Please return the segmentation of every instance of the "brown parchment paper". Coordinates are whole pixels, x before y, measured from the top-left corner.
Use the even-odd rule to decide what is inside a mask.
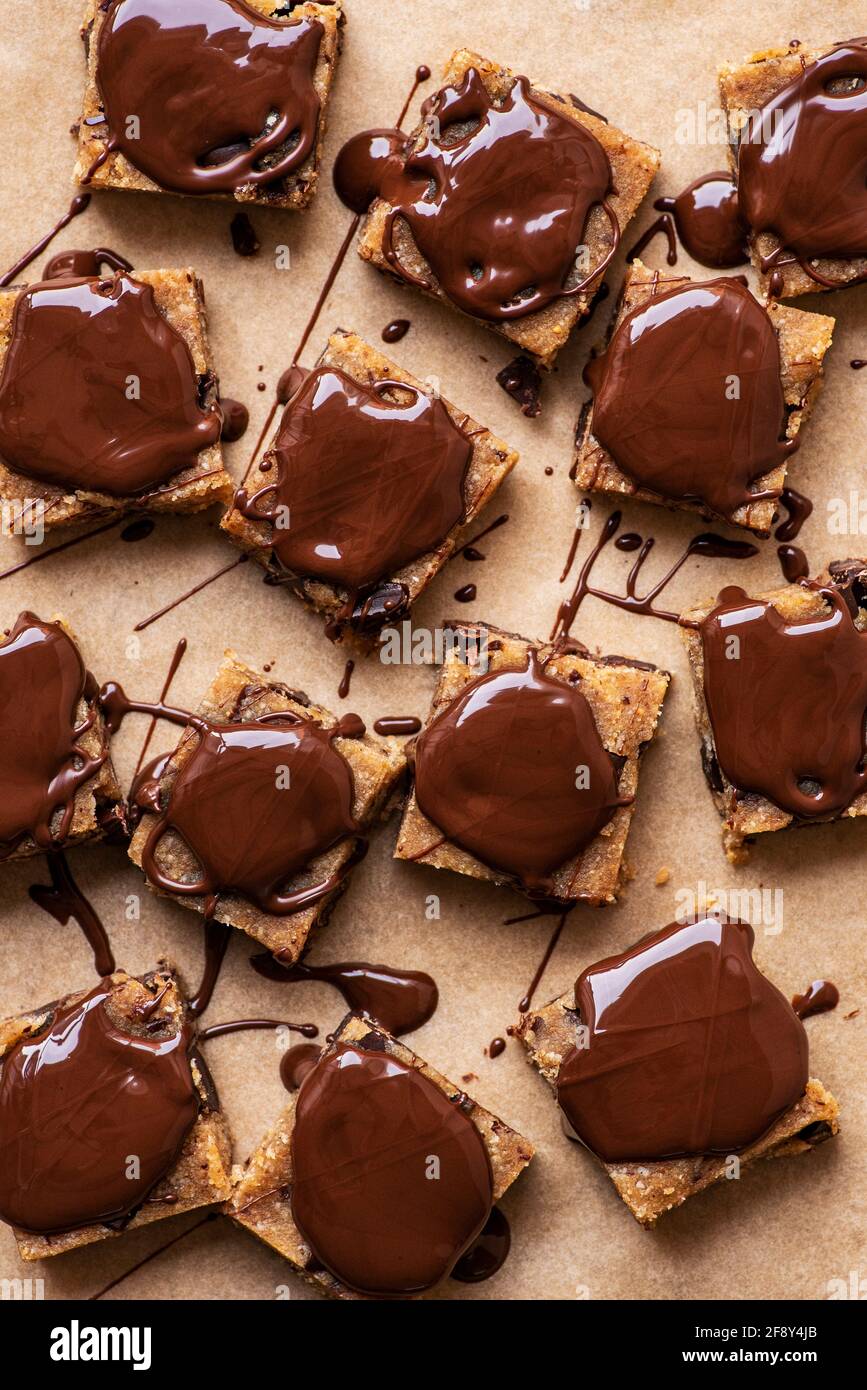
[[[382,828],[309,959],[367,958],[431,971],[442,990],[439,1011],[409,1044],[533,1141],[538,1157],[503,1202],[513,1228],[512,1254],[495,1280],[473,1287],[448,1284],[438,1297],[470,1299],[825,1299],[867,1273],[864,1212],[867,828],[855,822],[771,835],[742,870],[726,865],[719,824],[701,773],[683,650],[676,628],[587,600],[575,630],[587,644],[661,663],[675,674],[659,740],[646,759],[627,855],[633,875],[618,907],[574,911],[535,998],[539,1004],[568,988],[581,968],[672,919],[686,889],[762,888],[783,892],[784,928],[774,935],[757,923],[757,960],[789,996],[820,975],[835,980],[842,995],[837,1011],[808,1021],[813,1070],[842,1102],[842,1134],[809,1156],[761,1165],[689,1202],[649,1233],[640,1230],[590,1157],[564,1139],[550,1094],[514,1042],[493,1062],[484,1048],[509,1025],[543,951],[552,921],[502,924],[527,906],[509,891],[391,859],[397,821]],[[573,92],[625,130],[662,148],[663,165],[650,199],[726,162],[723,146],[680,142],[678,112],[717,106],[716,65],[795,38],[821,44],[863,32],[863,8],[856,0],[615,3],[605,0],[433,5],[416,0],[345,0],[349,23],[330,108],[323,181],[310,214],[250,210],[262,252],[244,261],[231,248],[232,204],[136,194],[101,193],[53,247],[110,245],[144,268],[192,264],[204,278],[213,346],[223,391],[250,404],[252,428],[226,455],[237,478],[350,218],[331,190],[330,169],[341,142],[360,127],[394,122],[420,62],[438,72],[454,48],[465,44],[560,91]],[[326,704],[363,715],[426,713],[435,677],[431,669],[358,661],[348,702],[336,697],[345,658],[292,596],[264,586],[257,566],[241,566],[132,640],[133,624],[235,556],[213,513],[159,521],[151,539],[129,546],[110,532],[0,583],[2,627],[24,606],[67,617],[98,679],[119,678],[135,696],[156,697],[178,637],[190,643],[172,691],[175,703],[195,705],[227,646]],[[431,628],[456,612],[532,636],[547,636],[560,596],[559,580],[578,498],[568,477],[584,360],[603,330],[614,296],[561,355],[539,419],[528,422],[493,380],[511,354],[493,334],[381,276],[350,255],[303,359],[311,363],[337,324],[379,343],[382,327],[396,316],[411,318],[409,336],[386,352],[419,377],[438,376],[442,391],[522,452],[521,461],[487,516],[508,510],[511,521],[487,540],[485,564],[454,560],[416,608],[415,624]],[[10,265],[66,209],[83,78],[79,0],[30,0],[1,33],[0,262]],[[867,355],[867,286],[801,301],[838,319],[825,387],[790,471],[790,483],[816,502],[801,539],[814,572],[834,557],[867,552],[867,536],[828,534],[828,502],[863,490],[867,375],[849,370],[849,358]],[[206,1225],[120,1284],[112,1298],[313,1299],[278,1257],[223,1219]],[[107,924],[119,964],[138,973],[167,952],[194,986],[203,959],[199,916],[149,893],[124,851],[97,844],[70,853],[72,868]],[[27,886],[47,877],[36,861],[0,866],[0,1015],[11,1014],[91,983],[92,957],[75,926],[61,927],[28,901]],[[283,1105],[273,1036],[247,1033],[208,1042],[208,1056],[242,1160]],[[45,1298],[85,1297],[193,1222],[186,1216],[35,1266],[20,1266],[8,1228],[0,1228],[0,1278],[42,1278]],[[316,1021],[323,1034],[343,1015],[340,997],[323,985],[279,986],[257,977],[246,963],[256,945],[236,931],[207,1022],[256,1014]],[[666,606],[687,606],[728,581],[775,588],[781,581],[772,540],[745,566],[694,559],[680,573]],[[660,509],[626,504],[625,527],[658,537],[648,574],[661,573],[702,524]],[[115,745],[122,782],[131,774],[147,722],[131,717]],[[598,574],[621,583],[629,558],[611,550]],[[0,569],[29,553],[9,539],[0,543]],[[655,216],[648,201],[624,240],[628,247]],[[455,605],[453,591],[471,580],[479,586],[473,606]],[[657,239],[643,258],[664,267],[664,241]],[[275,269],[275,249],[290,246],[291,269]],[[426,920],[425,898],[440,896],[440,920]],[[141,897],[141,921],[124,917],[131,894]],[[176,732],[161,727],[153,751],[172,745]],[[661,865],[671,870],[667,884],[654,886]],[[609,508],[598,500],[592,533]]]

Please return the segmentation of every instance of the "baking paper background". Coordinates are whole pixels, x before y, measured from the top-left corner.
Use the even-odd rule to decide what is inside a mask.
[[[676,627],[589,600],[574,631],[589,646],[657,662],[675,673],[660,737],[645,759],[627,857],[633,875],[617,907],[574,911],[535,999],[540,1004],[570,987],[582,967],[672,920],[684,889],[781,888],[785,921],[778,935],[756,926],[758,962],[788,996],[824,975],[841,988],[837,1011],[808,1021],[812,1068],[842,1103],[842,1134],[809,1156],[757,1165],[663,1218],[653,1234],[640,1230],[593,1159],[564,1138],[551,1094],[513,1041],[496,1061],[485,1057],[486,1044],[510,1024],[551,932],[552,919],[503,925],[528,905],[513,892],[391,859],[397,820],[378,830],[329,926],[314,939],[311,961],[360,958],[430,971],[441,986],[440,1010],[408,1043],[468,1091],[533,1141],[538,1157],[502,1202],[514,1232],[511,1256],[495,1280],[473,1287],[448,1284],[436,1297],[469,1299],[824,1298],[867,1270],[864,1240],[864,1075],[867,824],[854,822],[769,835],[742,870],[726,865],[719,822],[701,772],[684,652]],[[109,245],[142,269],[191,264],[204,279],[212,343],[223,392],[251,406],[251,429],[225,453],[237,478],[350,219],[331,191],[330,168],[343,139],[364,126],[394,123],[420,62],[438,73],[453,49],[464,44],[558,91],[575,93],[622,129],[661,148],[664,162],[649,199],[623,240],[627,249],[654,217],[651,200],[726,162],[723,146],[678,143],[678,110],[717,105],[716,65],[795,38],[822,45],[863,32],[863,6],[855,3],[584,3],[433,5],[416,0],[345,0],[349,23],[329,109],[323,178],[311,213],[249,211],[263,248],[249,261],[234,254],[229,233],[232,203],[102,192],[52,247]],[[129,640],[133,624],[236,556],[211,513],[159,521],[149,540],[128,546],[110,532],[0,583],[3,628],[25,607],[68,619],[98,680],[120,679],[132,696],[156,698],[179,636],[190,642],[171,694],[176,704],[195,706],[227,646],[335,710],[425,716],[435,671],[359,660],[347,702],[336,697],[345,657],[292,595],[263,585],[258,566],[243,565],[142,633],[138,655]],[[527,421],[493,379],[511,355],[503,339],[390,281],[352,255],[346,261],[303,360],[310,365],[337,324],[375,344],[392,317],[409,317],[412,331],[386,352],[419,377],[437,376],[444,394],[521,450],[521,462],[486,515],[507,511],[512,519],[485,542],[486,564],[452,561],[414,611],[416,626],[434,627],[450,616],[479,618],[531,637],[548,635],[562,591],[558,583],[579,498],[568,478],[584,360],[603,330],[614,296],[560,356],[538,420]],[[64,212],[72,193],[73,138],[84,82],[79,0],[32,0],[0,37],[3,78],[0,261],[8,266]],[[828,535],[828,501],[866,490],[863,456],[867,374],[850,370],[849,358],[867,355],[867,286],[799,302],[838,319],[825,387],[790,470],[790,483],[816,503],[800,539],[815,574],[829,559],[867,553],[867,537]],[[277,1255],[223,1219],[209,1224],[126,1280],[110,1297],[247,1299],[316,1298]],[[201,918],[150,893],[122,849],[89,845],[69,853],[70,864],[108,928],[119,965],[138,973],[168,953],[193,987],[202,963]],[[62,927],[28,901],[27,885],[48,879],[42,860],[0,866],[0,1016],[19,1012],[93,982],[91,953],[75,926]],[[205,1044],[241,1161],[284,1104],[273,1036],[248,1032]],[[37,1265],[20,1265],[9,1229],[0,1227],[0,1278],[43,1278],[45,1297],[85,1297],[197,1219],[194,1213]],[[340,996],[323,985],[280,986],[261,979],[247,965],[256,943],[235,931],[207,1024],[254,1014],[317,1022],[323,1036],[344,1013]],[[746,565],[692,559],[665,598],[667,607],[686,606],[732,581],[760,590],[782,583],[772,540]],[[666,569],[701,522],[628,503],[623,527],[658,537],[647,576]],[[148,723],[130,717],[114,747],[122,783],[128,782]],[[597,574],[621,587],[630,559],[612,549]],[[9,540],[0,542],[0,569],[31,552]],[[455,604],[453,591],[472,580],[479,588],[474,605]],[[141,921],[123,919],[128,894],[141,894]],[[644,252],[649,265],[664,267],[664,238]],[[162,725],[152,751],[174,745],[177,732]],[[425,919],[425,898],[440,895],[441,919]],[[279,245],[291,247],[291,269],[274,268]],[[681,252],[677,268],[708,277]],[[592,535],[610,507],[597,499]],[[620,284],[622,251],[609,280]]]

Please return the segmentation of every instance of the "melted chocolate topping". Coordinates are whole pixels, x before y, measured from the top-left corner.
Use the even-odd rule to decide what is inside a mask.
[[[653,206],[664,214],[673,216],[678,236],[689,255],[701,264],[713,268],[728,268],[743,264],[748,260],[746,245],[747,229],[741,217],[736,186],[730,174],[723,172],[711,172],[692,182],[675,198],[665,197],[656,200]]]
[[[730,278],[713,281],[691,283],[643,301],[623,319],[606,351],[587,365],[584,377],[593,390],[593,433],[624,473],[639,484],[669,498],[699,500],[723,516],[731,516],[738,507],[778,493],[750,491],[752,482],[782,464],[796,445],[785,437],[785,405],[781,383],[779,346],[769,315],[745,287]]]
[[[29,836],[42,851],[57,848],[66,840],[71,826],[77,790],[97,773],[107,757],[107,748],[96,755],[87,754],[79,742],[95,722],[94,688],[75,644],[59,624],[41,622],[33,613],[22,611],[7,639],[0,646],[0,785],[0,860],[9,856]],[[83,719],[78,718],[81,700],[87,700],[91,707]]]
[[[574,1004],[586,1033],[586,1044],[572,1049],[561,1064],[557,1083],[559,1103],[575,1135],[606,1163],[649,1160],[684,1154],[732,1153],[756,1141],[802,1096],[807,1081],[807,1035],[786,998],[757,969],[752,959],[753,929],[747,924],[712,915],[686,924],[675,923],[647,937],[622,954],[601,961],[578,976]]]
[[[451,841],[491,867],[514,875],[525,887],[545,892],[557,868],[581,852],[608,822],[625,799],[618,797],[616,764],[602,744],[589,703],[578,688],[548,673],[531,651],[525,669],[502,669],[472,680],[419,737],[415,752],[415,788],[420,811]]]
[[[738,156],[738,196],[742,214],[754,232],[775,232],[785,250],[793,253],[809,273],[806,261],[813,257],[842,258],[867,257],[867,41],[859,39],[841,45],[804,69],[754,115],[742,133]]]
[[[346,587],[354,594],[435,548],[464,515],[463,485],[472,450],[471,442],[454,423],[441,400],[401,383],[381,381],[368,388],[331,367],[311,371],[288,405],[274,447],[278,476],[249,497],[244,488],[237,494],[236,506],[247,518],[272,522],[271,547],[285,570]],[[410,401],[397,404],[383,397],[384,390],[396,390]]]
[[[835,1009],[840,1000],[839,991],[833,982],[820,979],[812,982],[808,987],[803,995],[795,995],[792,1001],[792,1007],[799,1018],[803,1019]]]
[[[335,737],[358,737],[365,726],[352,714],[328,730],[287,710],[245,722],[218,724],[166,705],[130,701],[117,684],[104,686],[99,696],[112,730],[131,712],[147,713],[190,728],[198,735],[198,744],[167,790],[156,780],[139,779],[134,792],[138,806],[158,816],[143,848],[142,865],[151,883],[169,893],[205,897],[205,916],[213,915],[219,895],[239,892],[264,912],[286,916],[319,900],[337,886],[343,871],[339,870],[319,883],[286,892],[285,884],[332,847],[359,832],[353,814],[354,778],[349,764],[332,743]],[[197,860],[201,871],[194,881],[175,881],[161,865],[158,850],[163,836],[170,830],[180,837]]]
[[[508,1220],[499,1208],[493,1207],[485,1226],[480,1234],[460,1258],[451,1273],[451,1278],[462,1283],[478,1283],[493,1277],[504,1264],[509,1252],[511,1243],[511,1232]]]
[[[133,268],[132,264],[119,254],[108,248],[99,247],[91,249],[71,249],[57,254],[48,261],[43,269],[42,280],[99,277],[104,265],[113,271],[131,272]]]
[[[848,605],[838,588],[814,586],[831,608],[825,615],[789,623],[770,601],[749,598],[742,588],[731,586],[720,592],[717,606],[701,623],[704,664],[704,690],[718,761],[730,783],[740,791],[761,794],[795,817],[810,819],[839,813],[867,788],[867,771],[864,767],[867,700],[867,634],[856,627]]]
[[[356,211],[367,210],[370,190],[391,205],[384,233],[384,253],[396,275],[429,289],[429,283],[403,266],[396,244],[396,219],[403,219],[444,295],[467,313],[496,323],[533,314],[561,297],[578,295],[604,266],[598,265],[576,285],[569,284],[592,209],[603,204],[611,222],[614,252],[619,236],[618,223],[605,201],[611,191],[611,170],[604,148],[585,124],[568,119],[531,92],[527,78],[518,76],[506,97],[498,103],[489,93],[479,73],[471,68],[458,86],[444,88],[425,103],[422,115],[429,129],[417,150],[397,131],[357,136],[336,174],[338,190]]]
[[[302,1082],[315,1066],[321,1054],[321,1047],[312,1043],[303,1043],[288,1049],[282,1054],[280,1064],[280,1074],[281,1080],[286,1089],[291,1092],[299,1089]]]
[[[77,1002],[56,1008],[49,1024],[39,1034],[16,1043],[0,1062],[0,1216],[25,1231],[50,1234],[128,1219],[171,1168],[199,1111],[188,1055],[191,1038],[186,1027],[138,1037],[116,1023],[111,1008],[112,981],[105,981]],[[139,1160],[139,1176],[131,1176],[130,1154]]]
[[[52,279],[23,290],[15,305],[10,342],[0,379],[0,454],[15,472],[70,491],[81,489],[127,497],[157,486],[197,462],[197,454],[219,439],[220,419],[217,409],[200,407],[195,367],[186,342],[158,310],[152,288],[122,272],[105,281],[96,278]]]
[[[472,1118],[417,1069],[382,1050],[367,1050],[363,1044],[341,1044],[325,1055],[303,1081],[298,1095],[292,1139],[293,1183],[291,1198],[293,1218],[316,1260],[349,1288],[374,1296],[418,1294],[441,1281],[484,1228],[493,1202],[493,1182],[487,1151]]]
[[[99,36],[96,74],[109,134],[109,151],[121,151],[129,162],[163,188],[186,194],[232,193],[243,187],[274,184],[293,173],[307,160],[315,146],[321,105],[314,80],[324,26],[316,19],[285,21],[269,18],[239,0],[123,0],[113,0]]]
[[[356,961],[338,962],[317,966],[300,963],[285,965],[277,958],[267,953],[251,957],[251,963],[259,975],[277,982],[324,981],[338,989],[352,1012],[361,1013],[373,1018],[395,1037],[419,1029],[435,1012],[438,1002],[438,988],[432,977],[424,972],[401,970],[387,965]]]

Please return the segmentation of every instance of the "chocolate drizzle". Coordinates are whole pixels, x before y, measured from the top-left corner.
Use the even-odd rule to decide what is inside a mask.
[[[396,275],[430,290],[431,282],[406,268],[398,248],[397,221],[405,223],[442,293],[468,314],[494,322],[514,320],[536,312],[558,299],[578,295],[608,265],[619,240],[619,224],[606,199],[611,192],[611,169],[604,149],[587,125],[569,119],[532,92],[527,78],[518,76],[502,101],[494,101],[477,69],[470,68],[459,85],[443,88],[423,105],[424,136],[417,148],[398,131],[376,131],[357,137],[334,171],[339,192],[356,212],[365,211],[375,195],[390,204],[383,235],[383,253]],[[611,221],[612,248],[591,273],[570,284],[592,210],[601,204]]]
[[[297,1099],[292,1140],[293,1185],[291,1195],[293,1219],[317,1262],[350,1289],[373,1296],[410,1296],[431,1288],[445,1277],[487,1224],[493,1201],[493,1180],[486,1148],[472,1118],[414,1066],[381,1049],[382,1039],[374,1034],[378,1047],[373,1051],[361,1044],[340,1044],[324,1055],[303,1081]]]
[[[550,889],[555,871],[582,851],[628,800],[617,793],[617,762],[604,748],[590,706],[579,688],[550,674],[531,650],[525,669],[503,668],[472,680],[419,737],[415,751],[415,793],[421,811],[448,839],[490,867],[513,875],[525,888],[543,893]]]
[[[192,754],[181,766],[168,789],[161,782],[139,779],[136,790],[137,805],[157,816],[141,855],[148,880],[168,893],[204,898],[204,916],[213,917],[220,894],[238,892],[264,912],[285,916],[314,904],[336,888],[346,869],[337,869],[320,882],[288,891],[284,885],[335,845],[359,834],[352,812],[354,781],[351,766],[333,745],[335,737],[358,737],[365,726],[352,714],[329,729],[286,710],[241,723],[218,724],[164,704],[130,701],[118,685],[110,682],[99,694],[110,728],[115,729],[129,712],[146,713],[189,728],[199,738]],[[160,865],[159,844],[169,831],[179,837],[200,865],[199,876],[192,881],[177,881]]]
[[[192,1038],[186,1026],[171,1019],[142,1017],[141,1036],[131,1030],[112,1000],[113,982],[108,979],[82,998],[57,1007],[41,1030],[15,1044],[4,1056],[0,1070],[0,1213],[3,1219],[24,1230],[49,1236],[86,1226],[127,1221],[174,1164],[199,1110],[188,1053]],[[138,1176],[131,1175],[130,1155],[138,1159]]]
[[[91,200],[91,193],[80,193],[73,198],[66,213],[57,221],[53,227],[16,261],[14,265],[0,277],[0,288],[4,288],[14,282],[19,274],[31,264],[60,232],[74,219],[86,210]]]
[[[72,493],[78,489],[124,497],[141,493],[196,465],[199,453],[219,439],[220,419],[216,407],[201,408],[194,364],[187,343],[158,310],[152,287],[120,271],[106,281],[96,278],[51,279],[23,290],[15,303],[10,340],[0,379],[0,453],[13,471]]]
[[[324,981],[339,990],[351,1011],[373,1018],[395,1037],[419,1029],[435,1012],[438,1002],[438,988],[431,976],[423,972],[401,970],[387,965],[356,961],[337,962],[316,966],[303,963],[285,964],[268,953],[251,957],[251,964],[258,973],[268,979],[279,982]]]
[[[631,480],[668,498],[699,501],[727,519],[739,508],[779,494],[779,490],[751,490],[755,481],[785,463],[797,442],[785,438],[786,409],[781,382],[779,344],[768,314],[745,287],[731,278],[692,283],[642,300],[620,323],[606,351],[587,365],[584,377],[593,390],[593,434]]]
[[[810,820],[839,813],[867,789],[865,758],[865,713],[867,709],[867,634],[856,627],[847,599],[836,586],[806,585],[807,591],[821,595],[828,607],[823,614],[789,622],[769,600],[752,599],[739,587],[723,588],[716,606],[700,625],[704,658],[704,691],[719,764],[731,784],[740,791],[761,794],[794,817]]]
[[[117,150],[162,188],[185,194],[234,194],[238,189],[275,185],[299,169],[314,151],[321,105],[314,81],[324,26],[316,19],[284,21],[267,17],[240,0],[189,0],[181,7],[173,0],[113,0],[99,34],[96,79],[103,103],[109,143],[95,167]]]
[[[0,646],[0,781],[4,790],[0,803],[0,860],[8,857],[29,837],[42,850],[56,849],[68,839],[78,790],[97,773],[107,759],[107,746],[95,754],[87,752],[81,743],[96,721],[95,686],[74,643],[59,624],[42,622],[32,613],[22,611],[7,639]],[[80,710],[83,701],[88,705],[83,717]]]
[[[773,232],[782,244],[762,267],[771,270],[796,261],[807,275],[826,287],[833,288],[839,283],[818,272],[809,262],[814,258],[845,259],[867,257],[867,41],[859,39],[840,45],[802,70],[751,118],[742,133],[738,153],[738,195],[742,214],[754,232]]]
[[[93,952],[95,971],[102,979],[115,971],[115,962],[108,936],[99,915],[76,883],[63,852],[50,850],[46,858],[52,885],[34,884],[27,889],[31,900],[52,916],[63,926],[72,918],[77,922]]]
[[[236,495],[236,507],[249,519],[271,522],[270,548],[285,571],[347,588],[346,616],[350,616],[360,593],[439,545],[464,514],[463,486],[472,450],[471,442],[455,425],[441,400],[400,382],[380,381],[366,387],[334,368],[319,368],[308,375],[286,408],[273,450],[278,476],[250,496],[244,488]],[[395,392],[403,399],[398,404],[383,393]]]
[[[627,611],[675,623],[681,621],[678,613],[656,607],[654,601],[667,587],[688,560],[694,556],[741,561],[755,556],[759,549],[750,542],[733,540],[711,533],[702,533],[692,538],[669,570],[642,596],[635,592],[643,567],[655,544],[655,537],[643,538],[633,532],[619,537],[619,549],[639,552],[627,576],[625,594],[619,594],[593,586],[590,581],[599,556],[618,531],[622,519],[620,511],[615,510],[605,521],[590,553],[581,568],[570,596],[560,604],[550,639],[560,644],[568,640],[572,625],[585,598],[589,595]],[[573,566],[584,527],[580,524],[575,531],[561,581],[565,582]],[[584,499],[584,505],[589,506],[589,499]]]
[[[575,987],[575,1008],[587,1038],[567,1054],[558,1072],[558,1101],[575,1135],[606,1163],[661,1159],[684,1154],[734,1153],[759,1139],[803,1094],[807,1079],[808,1045],[804,1029],[785,997],[758,971],[752,959],[753,931],[749,925],[715,914],[685,923],[675,923],[645,938],[624,953],[604,960],[581,973]]]
[[[480,1283],[492,1277],[502,1268],[509,1253],[511,1242],[511,1230],[507,1219],[499,1208],[493,1207],[482,1231],[460,1258],[451,1272],[451,1278],[462,1283]]]

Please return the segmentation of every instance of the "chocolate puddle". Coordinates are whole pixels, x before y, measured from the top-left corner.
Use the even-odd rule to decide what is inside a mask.
[[[114,0],[99,34],[96,78],[103,104],[109,145],[85,177],[86,183],[111,152],[118,151],[162,188],[185,194],[233,193],[241,187],[273,185],[290,176],[308,159],[316,142],[321,103],[313,82],[324,28],[317,19],[294,20],[288,23],[267,17],[240,0],[189,0],[180,8],[174,0]],[[139,118],[130,124],[131,111]]]
[[[34,1037],[17,1042],[6,1054],[0,1074],[0,1211],[4,1220],[27,1231],[45,1235],[128,1219],[174,1164],[200,1109],[189,1063],[190,1034],[183,1024],[173,1035],[163,1023],[164,1036],[139,1037],[117,1027],[106,1007],[112,987],[105,981],[76,1003],[56,1008],[49,1024]],[[139,1176],[131,1176],[129,1155],[138,1158]]]
[[[107,280],[87,278],[45,280],[22,291],[15,304],[9,345],[0,377],[0,452],[10,468],[26,477],[73,492],[77,489],[125,498],[159,486],[177,474],[196,465],[200,453],[219,439],[220,419],[216,409],[200,407],[197,376],[187,343],[158,310],[152,287],[120,271]]]
[[[856,627],[845,595],[835,586],[808,585],[828,603],[828,614],[789,623],[769,601],[750,598],[743,589],[731,585],[720,592],[717,607],[700,623],[704,660],[704,690],[719,765],[734,788],[763,795],[793,816],[808,820],[839,813],[867,788],[864,727],[867,708],[867,635]]]
[[[525,887],[544,893],[550,888],[554,872],[584,849],[626,801],[617,794],[617,765],[602,743],[589,705],[578,687],[549,674],[532,651],[524,669],[501,669],[472,680],[420,735],[415,748],[415,791],[420,811],[450,840],[492,868],[511,874]]]
[[[349,1010],[373,1018],[393,1036],[400,1036],[420,1028],[435,1012],[438,1002],[438,989],[432,977],[422,972],[401,970],[387,965],[356,961],[336,962],[317,966],[300,963],[285,965],[267,952],[251,957],[251,965],[262,977],[279,982],[323,981],[334,986],[342,995]]]
[[[803,1094],[809,1070],[806,1032],[785,997],[757,969],[752,959],[754,934],[750,925],[715,914],[682,924],[675,923],[643,939],[627,951],[597,963],[580,975],[575,987],[575,1008],[587,1035],[586,1043],[571,1050],[561,1065],[557,1082],[559,1103],[575,1135],[606,1163],[661,1159],[683,1154],[735,1153],[761,1137]]]
[[[375,1296],[411,1296],[432,1287],[447,1276],[486,1226],[493,1202],[493,1181],[487,1151],[471,1118],[419,1071],[383,1050],[369,1050],[362,1044],[341,1044],[325,1055],[305,1077],[298,1094],[292,1138],[293,1185],[291,1195],[293,1219],[317,1261],[351,1289]],[[439,1176],[435,1182],[426,1177],[432,1170]]]

